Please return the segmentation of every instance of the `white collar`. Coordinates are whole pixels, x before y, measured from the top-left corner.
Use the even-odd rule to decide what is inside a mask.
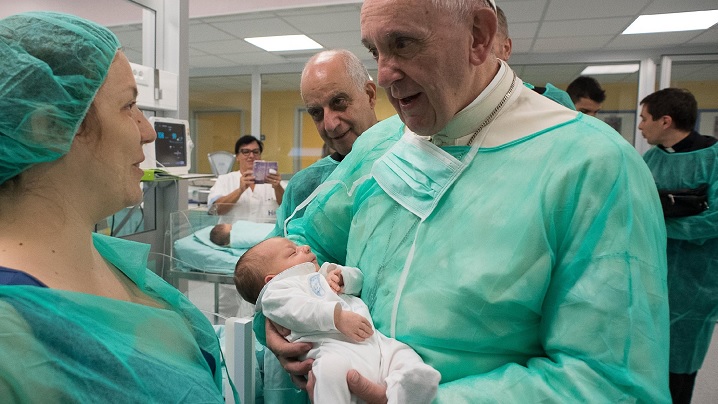
[[[500,64],[499,70],[492,80],[482,92],[468,105],[456,114],[443,129],[431,137],[432,143],[438,146],[461,145],[466,145],[474,132],[489,116],[496,108],[508,91],[514,80],[520,82],[508,65],[504,62],[499,60]],[[407,126],[405,132],[413,133]],[[515,87],[521,87],[516,84]]]

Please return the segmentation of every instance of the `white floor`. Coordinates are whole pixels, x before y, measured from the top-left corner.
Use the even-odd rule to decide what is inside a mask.
[[[698,375],[692,401],[692,404],[714,404],[718,403],[718,327],[716,327],[708,353],[703,365]]]

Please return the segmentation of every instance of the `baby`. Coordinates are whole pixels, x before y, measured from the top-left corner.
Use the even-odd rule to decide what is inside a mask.
[[[232,224],[216,224],[210,232],[210,241],[219,246],[230,246],[230,235],[232,228]]]
[[[357,402],[357,398],[350,395],[346,381],[348,370],[355,369],[374,382],[386,384],[388,403],[430,403],[435,397],[440,379],[440,373],[429,366],[407,345],[374,331],[368,308],[358,296],[364,276],[358,269],[327,263],[319,267],[315,256],[308,246],[298,246],[286,238],[270,238],[249,249],[237,262],[234,278],[236,287],[243,299],[251,303],[268,318],[292,332],[285,338],[289,341],[312,342],[314,346],[306,356],[315,359],[311,368],[315,378],[314,403],[342,403]]]

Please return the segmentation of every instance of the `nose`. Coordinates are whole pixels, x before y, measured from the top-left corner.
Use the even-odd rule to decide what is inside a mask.
[[[324,117],[323,121],[324,129],[329,132],[333,132],[340,126],[341,122],[340,117],[340,113],[336,111],[333,111],[331,108],[327,107],[324,110]]]
[[[394,58],[388,57],[384,57],[380,55],[377,61],[378,67],[377,80],[378,86],[388,89],[395,82],[403,78],[403,73],[400,69]]]
[[[309,254],[311,252],[311,248],[307,245],[301,245],[303,246],[298,246],[297,249],[300,253],[301,252],[305,254]]]
[[[136,111],[138,129],[139,129],[141,137],[141,144],[151,143],[155,141],[156,137],[156,133],[154,129],[142,112],[138,108]]]

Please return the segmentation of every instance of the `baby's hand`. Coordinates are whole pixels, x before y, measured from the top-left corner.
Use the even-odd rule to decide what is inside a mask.
[[[372,326],[368,319],[357,313],[342,310],[340,305],[337,304],[334,315],[335,319],[335,324],[338,330],[354,342],[361,342],[363,341],[373,334],[374,331]]]
[[[339,294],[343,292],[344,288],[343,275],[342,277],[341,269],[336,268],[328,272],[327,277],[328,284],[335,293]]]

